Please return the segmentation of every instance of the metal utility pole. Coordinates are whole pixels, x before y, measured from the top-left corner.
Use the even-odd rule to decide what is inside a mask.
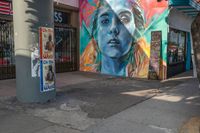
[[[45,27],[54,28],[53,5],[53,0],[13,0],[14,23],[14,39],[15,43],[16,75],[16,91],[17,99],[22,102],[28,103],[35,102],[45,102],[49,100],[54,99],[56,94],[55,89],[50,91],[45,92],[41,92],[40,89],[40,80],[39,76],[33,76],[32,69],[31,65],[32,61],[31,55],[35,48],[39,48],[39,27]]]

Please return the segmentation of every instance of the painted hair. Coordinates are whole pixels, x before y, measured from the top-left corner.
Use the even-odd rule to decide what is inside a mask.
[[[131,46],[130,52],[129,52],[122,58],[126,61],[127,65],[126,68],[127,72],[126,75],[130,77],[138,77],[142,76],[147,75],[146,72],[148,65],[148,59],[144,52],[140,46],[139,44],[141,44],[146,47],[146,41],[143,37],[143,33],[145,29],[145,24],[144,13],[137,0],[126,0],[127,3],[131,5],[131,10],[134,15],[135,29],[135,31],[132,37],[133,39],[132,48]],[[89,32],[90,36],[90,40],[91,40],[85,49],[81,56],[80,63],[80,70],[83,71],[97,72],[101,71],[101,53],[98,46],[97,33],[98,35],[98,26],[97,24],[100,7],[106,6],[110,5],[106,2],[110,0],[96,0],[98,1],[96,4],[96,9],[91,17]],[[115,0],[112,1],[115,2]]]
[[[144,29],[145,20],[144,18],[144,14],[139,4],[136,0],[127,0],[127,1],[131,6],[131,11],[133,12],[134,16],[135,27],[136,27],[135,31],[134,36],[133,35],[134,41],[135,41],[142,36]],[[99,0],[99,2],[97,4],[97,9],[98,10],[94,11],[93,16],[93,21],[91,22],[92,28],[91,35],[97,42],[96,36],[98,31],[97,30],[97,25],[99,10],[100,7],[104,6],[108,6],[110,5],[106,2],[109,0]]]

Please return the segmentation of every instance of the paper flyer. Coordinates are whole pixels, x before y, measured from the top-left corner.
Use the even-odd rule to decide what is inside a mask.
[[[45,92],[50,91],[55,89],[55,62],[54,55],[55,51],[54,38],[54,33],[53,28],[41,27],[40,28],[40,40],[39,38],[40,44],[40,90],[41,92]]]

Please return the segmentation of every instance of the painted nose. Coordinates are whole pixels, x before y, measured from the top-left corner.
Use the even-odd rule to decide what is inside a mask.
[[[115,35],[115,36],[119,34],[119,30],[118,26],[120,25],[117,25],[117,19],[114,19],[112,22],[110,29],[110,33],[111,35]]]

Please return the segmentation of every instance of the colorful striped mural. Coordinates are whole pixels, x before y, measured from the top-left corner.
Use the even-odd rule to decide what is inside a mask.
[[[160,50],[160,57],[159,62],[160,66],[156,66],[154,69],[159,68],[158,73],[160,79],[166,79],[166,72],[167,32],[168,28],[167,21],[167,17],[169,12],[168,7],[168,1],[162,0],[159,2],[156,0],[80,0],[80,68],[81,71],[98,72],[111,75],[128,77],[147,78],[148,76],[149,70],[151,39],[151,33],[154,31],[162,31]]]

